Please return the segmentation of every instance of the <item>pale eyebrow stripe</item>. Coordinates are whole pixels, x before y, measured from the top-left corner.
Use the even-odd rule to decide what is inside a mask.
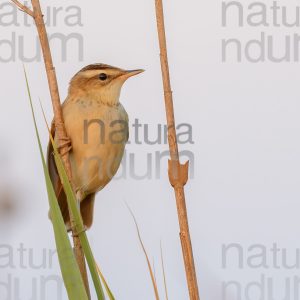
[[[101,72],[102,70],[89,70],[85,71],[82,71],[80,72],[84,78],[85,77],[90,78],[98,76],[98,75],[102,73]],[[118,70],[110,70],[106,69],[108,70],[103,70],[103,72],[104,73],[108,75],[109,76],[115,77],[114,76],[116,75],[116,71]]]

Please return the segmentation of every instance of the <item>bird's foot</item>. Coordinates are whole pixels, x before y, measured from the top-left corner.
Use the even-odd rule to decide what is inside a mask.
[[[61,138],[59,141],[58,149],[60,154],[62,155],[60,156],[63,156],[70,152],[72,149],[72,143],[70,138],[68,137],[64,137],[66,138]]]

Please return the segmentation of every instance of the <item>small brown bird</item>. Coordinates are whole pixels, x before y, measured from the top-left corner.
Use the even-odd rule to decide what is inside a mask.
[[[124,149],[128,139],[128,116],[123,106],[119,101],[121,89],[124,83],[127,79],[144,71],[145,70],[131,70],[129,71],[103,64],[95,64],[87,66],[78,72],[71,80],[68,95],[62,106],[65,125],[67,134],[70,139],[70,161],[72,172],[73,181],[75,186],[77,199],[80,204],[80,210],[84,224],[87,229],[91,227],[93,220],[93,215],[95,194],[106,186],[114,176],[118,169],[124,153]],[[54,159],[52,146],[49,141],[48,152],[48,166],[51,178],[67,229],[70,230],[71,227],[67,201],[57,170]],[[55,127],[52,125],[52,133],[55,137]]]

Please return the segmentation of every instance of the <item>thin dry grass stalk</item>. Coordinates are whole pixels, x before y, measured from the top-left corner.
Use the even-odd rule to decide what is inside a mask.
[[[199,294],[196,274],[190,235],[189,230],[188,220],[184,190],[184,186],[188,179],[188,161],[185,165],[180,164],[176,134],[174,113],[173,100],[170,79],[168,62],[166,36],[165,31],[163,5],[162,0],[155,0],[157,21],[157,25],[160,48],[161,67],[163,80],[165,103],[166,113],[168,128],[168,138],[171,160],[169,160],[169,176],[170,182],[173,187],[175,192],[178,215],[180,230],[180,236],[183,256],[184,260],[186,275],[190,298],[192,300],[199,300]]]
[[[164,284],[165,294],[166,300],[170,299],[168,297],[168,295],[167,282],[165,270],[164,261],[163,251],[162,247],[162,243],[160,243],[161,260],[161,263],[163,272],[163,276]]]
[[[68,152],[68,145],[64,142],[68,140],[68,137],[65,129],[58,87],[56,74],[53,62],[48,38],[41,8],[39,0],[32,0],[32,10],[28,7],[15,0],[11,0],[18,8],[29,15],[34,19],[39,37],[44,60],[52,103],[54,115],[54,120],[58,145],[63,145],[60,149],[62,153],[66,153],[62,157],[63,162],[69,178],[70,182],[72,182],[72,175]],[[90,295],[86,268],[84,255],[78,235],[74,232],[73,233],[74,253],[79,266],[88,295]],[[72,223],[72,229],[75,231],[74,220],[70,214],[70,218]]]
[[[127,203],[125,203],[134,221],[136,228],[138,236],[139,241],[141,246],[144,253],[145,258],[147,263],[148,268],[152,283],[156,300],[160,300],[159,295],[158,288],[156,282],[155,273],[152,268],[151,265],[146,249],[142,240],[141,234],[139,228],[137,221],[133,212]]]

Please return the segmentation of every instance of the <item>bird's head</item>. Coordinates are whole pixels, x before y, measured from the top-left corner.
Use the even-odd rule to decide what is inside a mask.
[[[139,70],[126,70],[103,64],[92,64],[94,65],[89,65],[80,70],[71,80],[69,90],[69,95],[75,97],[81,97],[88,100],[98,100],[102,102],[110,105],[114,105],[118,104],[120,95],[121,89],[125,81],[129,78],[141,73],[145,70],[137,69]]]

